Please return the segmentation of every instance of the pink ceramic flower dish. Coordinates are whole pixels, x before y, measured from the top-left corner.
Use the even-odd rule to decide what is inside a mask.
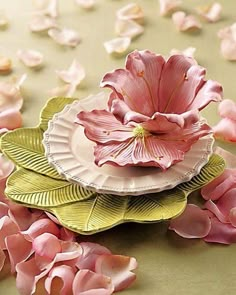
[[[184,159],[185,154],[198,139],[212,132],[210,127],[200,117],[199,112],[212,101],[220,101],[222,97],[222,88],[220,84],[211,80],[204,80],[205,69],[198,65],[194,59],[181,55],[173,55],[167,61],[161,56],[146,50],[147,51],[134,51],[128,55],[125,69],[118,69],[106,74],[101,83],[101,87],[109,87],[112,91],[109,98],[107,110],[93,110],[89,112],[82,111],[78,114],[76,123],[84,126],[84,132],[88,139],[96,143],[94,152],[96,165],[101,166],[106,163],[117,166],[150,166],[159,167],[163,170]]]

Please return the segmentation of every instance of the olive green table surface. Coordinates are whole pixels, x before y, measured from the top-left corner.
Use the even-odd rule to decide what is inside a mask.
[[[95,8],[90,11],[84,11],[75,4],[73,0],[59,0],[59,6],[60,16],[58,20],[61,26],[77,30],[81,34],[82,42],[75,48],[64,47],[57,44],[46,35],[31,33],[27,27],[33,10],[32,1],[28,0],[1,0],[0,9],[4,9],[9,17],[10,23],[8,28],[0,31],[0,54],[8,55],[13,61],[13,74],[1,77],[0,80],[8,79],[12,75],[29,74],[23,86],[24,104],[22,111],[25,126],[33,126],[37,124],[40,111],[49,97],[49,90],[57,86],[63,85],[56,76],[55,70],[68,68],[73,59],[77,59],[85,68],[87,76],[75,93],[76,97],[81,98],[100,91],[99,84],[100,80],[107,71],[124,66],[125,56],[115,57],[107,55],[102,43],[115,37],[114,28],[116,10],[131,2],[126,0],[98,0]],[[120,293],[126,295],[186,295],[231,295],[236,294],[236,245],[229,246],[208,244],[200,240],[189,240],[183,239],[168,231],[164,223],[157,224],[125,224],[104,232],[87,237],[79,236],[80,240],[97,242],[111,249],[113,253],[133,256],[137,258],[139,265],[136,282],[128,289]],[[130,50],[139,49],[148,49],[167,56],[172,48],[184,49],[189,46],[196,47],[196,58],[200,64],[207,68],[207,77],[217,80],[224,86],[224,97],[236,100],[236,62],[228,62],[221,57],[220,50],[220,41],[217,36],[218,30],[236,21],[236,4],[235,0],[219,1],[223,6],[223,17],[221,21],[213,24],[203,23],[203,30],[198,34],[178,33],[170,18],[159,17],[159,5],[158,0],[135,0],[143,8],[145,17],[144,34],[134,40],[131,45]],[[37,71],[28,69],[16,59],[16,51],[20,48],[24,49],[29,48],[38,50],[44,54],[45,60],[44,67]],[[0,294],[6,294],[11,295],[18,294],[15,285],[15,277],[9,276],[0,279]],[[217,105],[212,103],[203,112],[211,126],[218,122]],[[209,2],[201,0],[185,0],[182,6],[189,12],[194,12],[194,7]],[[236,154],[236,144],[218,142],[217,144]]]

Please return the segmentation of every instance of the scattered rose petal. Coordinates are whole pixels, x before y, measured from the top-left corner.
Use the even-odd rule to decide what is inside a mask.
[[[113,293],[114,289],[112,282],[110,278],[101,274],[98,274],[93,272],[89,270],[82,270],[78,271],[75,277],[73,284],[73,295],[109,295]]]
[[[6,178],[11,174],[14,169],[15,166],[14,163],[7,158],[2,154],[0,154],[0,180],[2,180]]]
[[[0,273],[4,265],[6,257],[4,252],[0,247]]]
[[[85,242],[80,243],[80,244],[82,248],[82,254],[76,265],[79,269],[88,269],[92,271],[95,271],[95,264],[98,257],[105,254],[111,254],[110,250],[105,247],[95,243]]]
[[[29,29],[33,32],[41,32],[49,30],[49,29],[57,27],[57,24],[55,19],[47,16],[41,15],[35,15],[31,20],[29,24]]]
[[[143,26],[139,25],[139,24],[132,20],[123,20],[117,19],[115,25],[115,31],[117,35],[121,37],[125,37],[134,38],[138,36],[144,32],[144,30]]]
[[[131,257],[124,256],[118,255],[109,255],[105,254],[99,256],[96,261],[95,268],[95,272],[110,277],[115,288],[114,291],[120,291],[126,288],[132,284],[136,278],[136,276],[132,271],[137,268],[137,262],[135,258]]]
[[[201,238],[207,236],[210,230],[211,226],[211,224],[210,219],[205,211],[201,209],[197,206],[192,204],[188,204],[185,210],[181,215],[176,218],[171,219],[169,229],[173,230],[174,231],[179,235],[182,237],[187,238]]]
[[[143,22],[144,15],[143,10],[138,4],[134,3],[130,3],[120,9],[116,12],[117,19],[122,20],[132,20],[140,22]]]
[[[224,159],[226,163],[226,167],[229,168],[236,168],[236,155],[233,154],[219,147],[216,147],[214,151],[217,154],[224,158]]]
[[[170,55],[173,55],[180,54],[184,55],[188,57],[194,58],[194,56],[196,49],[195,47],[187,47],[187,48],[183,50],[173,49],[170,51]]]
[[[11,59],[8,58],[4,56],[0,56],[0,73],[6,73],[11,71],[12,69],[12,64]]]
[[[218,36],[221,40],[221,48],[220,46],[221,53],[224,58],[228,60],[232,60],[232,61],[236,60],[236,23],[233,23],[232,25],[219,30],[218,35]]]
[[[216,2],[214,3],[209,5],[203,6],[198,7],[197,10],[198,14],[202,16],[206,21],[211,22],[216,22],[221,18],[222,8],[221,4]]]
[[[69,83],[69,84],[78,86],[85,77],[85,71],[84,69],[78,61],[74,60],[68,70],[57,70],[56,73],[60,79],[64,81],[65,83]]]
[[[61,240],[66,241],[75,242],[76,240],[76,238],[77,234],[66,228],[62,227],[60,228],[60,232],[59,236]]]
[[[6,249],[6,245],[5,238],[10,235],[17,234],[19,230],[18,226],[7,216],[5,216],[0,219],[0,249],[4,250]]]
[[[18,111],[21,109],[23,102],[23,98],[21,94],[20,88],[24,81],[26,77],[25,73],[24,75],[23,75],[19,78],[12,79],[8,81],[4,81],[0,82],[0,112],[6,111],[10,109],[13,110]]]
[[[4,11],[2,10],[0,10],[0,28],[5,28],[7,25],[8,27],[9,21]]]
[[[16,265],[21,262],[26,260],[26,259],[30,257],[33,252],[32,246],[30,242],[26,240],[25,240],[24,236],[18,233],[16,234],[10,235],[6,237],[6,247],[8,251],[11,264],[11,272],[14,273]]]
[[[75,3],[81,7],[85,9],[89,9],[93,8],[95,4],[95,0],[75,0]]]
[[[61,246],[61,244],[57,237],[49,233],[44,233],[38,236],[33,240],[32,247],[37,255],[45,257],[51,260],[53,260],[57,253],[60,253],[62,249]]]
[[[230,224],[221,223],[216,217],[212,217],[211,220],[211,228],[209,233],[205,238],[204,236],[204,241],[209,242],[227,244],[236,243],[236,228],[234,227]]]
[[[62,266],[57,266],[52,269],[49,273],[48,276],[45,281],[45,288],[49,295],[50,293],[51,295],[51,290],[52,284],[54,279],[59,278],[62,282],[62,286],[59,291],[58,289],[58,295],[60,291],[60,294],[62,295],[71,294],[73,281],[75,276],[75,273],[72,267],[65,265],[60,265]]]
[[[233,101],[228,99],[224,99],[219,105],[218,110],[219,114],[222,118],[217,125],[213,127],[214,134],[216,138],[220,138],[227,141],[235,142],[236,140],[236,103]]]
[[[27,240],[32,242],[35,238],[41,235],[46,232],[55,236],[59,236],[59,232],[60,232],[57,226],[54,222],[47,218],[43,218],[43,219],[36,220],[36,221],[32,223],[30,227],[26,230],[25,231],[21,231],[21,233],[24,237]]]
[[[202,26],[198,20],[192,15],[186,15],[186,13],[182,11],[177,11],[179,12],[175,12],[172,16],[172,19],[174,24],[178,30],[183,32],[186,31],[192,31],[199,30],[203,27]]]
[[[172,13],[179,8],[182,3],[182,0],[159,0],[160,6],[160,15],[164,16],[168,15]]]
[[[79,34],[75,31],[70,29],[63,28],[65,29],[55,28],[53,28],[48,31],[48,35],[56,42],[61,45],[72,46],[70,47],[75,47],[81,42],[81,38]]]
[[[128,37],[119,37],[106,42],[104,42],[104,46],[106,50],[109,54],[116,53],[121,54],[126,52],[131,43],[131,39]]]
[[[31,68],[40,66],[42,64],[43,60],[43,56],[39,51],[33,50],[21,50],[21,49],[17,51],[17,55],[20,60],[28,67],[32,67]]]
[[[33,3],[36,9],[37,9],[37,13],[39,13],[47,15],[53,18],[56,18],[58,15],[58,0],[34,0]]]
[[[72,84],[67,84],[62,86],[56,87],[54,88],[49,91],[50,95],[53,96],[57,96],[72,97],[76,89],[76,85]]]

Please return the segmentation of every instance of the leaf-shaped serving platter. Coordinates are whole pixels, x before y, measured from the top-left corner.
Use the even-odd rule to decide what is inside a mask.
[[[200,188],[222,173],[224,169],[225,164],[223,160],[220,156],[213,154],[207,164],[201,169],[200,173],[192,178],[191,181],[183,183],[173,189],[153,194],[145,194],[141,196],[120,196],[109,194],[103,194],[88,190],[77,184],[69,182],[55,170],[57,169],[50,166],[44,154],[44,148],[42,142],[43,134],[47,129],[48,121],[52,119],[53,115],[62,111],[67,104],[71,104],[74,100],[70,98],[53,98],[46,105],[41,114],[40,125],[35,128],[21,128],[3,135],[1,139],[1,149],[17,166],[16,171],[8,178],[6,194],[10,199],[14,201],[29,207],[45,210],[54,214],[62,225],[74,231],[84,234],[91,234],[108,229],[124,222],[135,222],[146,223],[169,219],[177,216],[183,212],[187,202],[187,197],[191,192]]]
[[[106,109],[107,101],[107,97],[102,93],[96,95],[92,95],[85,99],[73,102],[71,105],[67,105],[60,113],[57,113],[49,123],[48,128],[44,135],[43,143],[45,148],[46,156],[50,164],[63,176],[69,181],[81,185],[90,190],[102,193],[122,195],[142,195],[148,193],[152,193],[170,189],[183,182],[189,181],[193,176],[197,175],[202,167],[207,163],[212,152],[212,147],[214,140],[212,135],[206,136],[197,141],[185,155],[184,160],[172,166],[165,172],[158,168],[154,167],[115,167],[111,165],[105,165],[101,167],[96,166],[94,162],[93,148],[95,144],[85,136],[83,127],[74,123],[79,112],[83,110],[102,109]]]

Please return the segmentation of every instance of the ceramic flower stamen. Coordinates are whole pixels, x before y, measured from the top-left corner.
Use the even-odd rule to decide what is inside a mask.
[[[198,139],[212,132],[210,127],[199,117],[199,110],[203,109],[210,101],[220,101],[222,96],[222,86],[213,80],[204,81],[205,69],[196,64],[194,59],[181,55],[173,55],[166,61],[161,55],[157,55],[149,51],[135,51],[128,55],[126,63],[126,69],[119,69],[105,75],[101,83],[101,87],[108,87],[112,89],[108,104],[108,110],[94,110],[90,112],[81,111],[76,122],[85,127],[85,135],[96,144],[94,151],[95,163],[99,166],[106,164],[121,166],[152,166],[159,167],[164,170],[183,159],[185,154]]]

